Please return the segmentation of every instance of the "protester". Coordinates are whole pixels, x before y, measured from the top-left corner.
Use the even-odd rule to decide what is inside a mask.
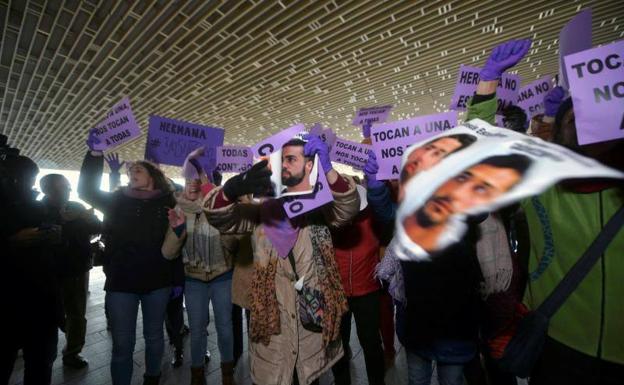
[[[40,188],[45,195],[42,201],[45,207],[48,222],[61,226],[62,232],[62,244],[55,248],[55,258],[58,265],[59,277],[66,321],[65,327],[66,345],[63,351],[63,364],[77,369],[86,367],[89,363],[80,353],[84,347],[87,323],[86,314],[88,279],[91,261],[90,237],[101,232],[101,223],[91,210],[87,210],[80,203],[69,201],[69,195],[71,188],[69,181],[63,176],[59,174],[49,174],[40,179]]]
[[[318,377],[339,360],[343,353],[340,338],[340,322],[347,309],[347,303],[334,257],[334,252],[328,227],[338,227],[346,225],[355,217],[359,209],[359,200],[353,179],[338,174],[332,167],[327,146],[318,137],[310,136],[306,141],[294,139],[284,145],[293,158],[283,164],[282,179],[291,178],[287,190],[296,189],[303,180],[308,178],[312,169],[314,156],[318,156],[330,186],[334,201],[315,210],[291,219],[287,219],[281,200],[270,199],[250,204],[237,203],[238,197],[253,193],[265,193],[270,186],[270,174],[266,160],[259,162],[248,171],[228,180],[223,187],[210,191],[205,199],[205,211],[210,223],[224,233],[251,233],[255,268],[252,284],[250,340],[251,376],[255,384],[305,384],[318,383]],[[320,307],[311,314],[304,310],[313,310],[296,301],[304,299],[293,286],[298,281],[295,277],[302,277],[301,290],[315,299]],[[315,302],[305,302],[312,306]]]
[[[572,384],[618,384],[624,377],[624,337],[621,326],[624,304],[620,299],[624,296],[621,274],[624,269],[624,261],[621,257],[624,249],[624,237],[621,229],[594,267],[550,320],[547,340],[531,375],[530,384],[535,385],[559,383]],[[537,308],[551,292],[594,240],[606,222],[624,203],[624,195],[621,183],[609,181],[589,180],[577,180],[562,183],[533,198],[522,201],[522,206],[526,212],[530,234],[529,285],[525,295],[525,304],[531,309]],[[558,108],[554,125],[554,138],[555,142],[624,172],[623,159],[621,155],[624,150],[624,140],[619,140],[580,146],[577,139],[573,105],[568,98]]]
[[[368,380],[371,385],[384,384],[384,359],[380,336],[380,283],[374,276],[375,268],[379,261],[380,240],[383,236],[383,228],[374,223],[372,211],[366,202],[366,190],[362,185],[357,186],[361,201],[360,212],[349,226],[332,231],[332,237],[335,250],[335,257],[350,310],[344,315],[340,326],[343,346],[346,350],[350,342],[352,317],[355,317],[358,339],[363,350]],[[349,367],[350,357],[346,355],[332,368],[336,384],[351,384],[351,379]]]
[[[191,338],[191,385],[205,385],[204,363],[207,344],[207,328],[209,324],[211,302],[214,311],[221,362],[222,381],[224,385],[234,384],[233,374],[234,368],[232,315],[232,256],[224,252],[224,244],[235,236],[221,236],[218,230],[208,223],[201,204],[201,176],[207,179],[197,160],[203,153],[203,148],[190,153],[187,160],[188,167],[198,167],[195,171],[196,177],[190,177],[185,171],[186,181],[183,192],[176,194],[177,207],[169,211],[170,224],[172,228],[168,233],[163,249],[163,255],[167,258],[176,258],[181,251],[186,277],[185,283],[187,312],[189,321]]]
[[[51,384],[52,366],[57,354],[58,328],[63,328],[63,318],[62,302],[57,277],[57,268],[52,251],[61,241],[61,227],[46,222],[45,208],[42,203],[35,200],[37,192],[32,189],[39,170],[35,162],[24,156],[15,155],[2,160],[2,195],[3,219],[0,223],[0,234],[3,247],[3,263],[1,285],[2,292],[5,293],[3,314],[5,335],[2,345],[0,383],[8,385],[18,352],[22,349],[24,362],[23,384]]]
[[[174,264],[162,257],[161,249],[168,226],[167,210],[175,204],[170,185],[160,170],[151,163],[143,161],[134,162],[129,169],[130,182],[128,186],[111,193],[100,191],[99,186],[103,168],[103,157],[101,152],[93,149],[99,140],[91,130],[87,143],[89,147],[81,169],[78,191],[81,198],[102,212],[106,216],[105,235],[107,244],[105,253],[106,291],[106,303],[111,321],[113,344],[111,371],[113,384],[125,385],[131,383],[133,368],[133,354],[135,342],[137,311],[140,303],[143,316],[143,332],[145,340],[145,366],[144,385],[159,384],[161,362],[164,348],[163,327],[166,307],[172,292]]]

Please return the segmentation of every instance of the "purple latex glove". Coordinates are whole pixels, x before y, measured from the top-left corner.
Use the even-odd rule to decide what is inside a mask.
[[[547,93],[547,94],[544,98],[544,105],[545,115],[551,117],[556,116],[558,109],[565,97],[565,90],[561,86],[557,86]]]
[[[101,140],[97,138],[96,131],[95,127],[94,129],[89,130],[89,135],[87,140],[86,141],[87,146],[88,146],[91,151],[101,151],[98,149],[96,149],[96,146],[101,143]]]
[[[321,140],[318,136],[311,135],[307,134],[303,139],[307,141],[304,147],[304,156],[311,156],[318,155],[322,167],[325,173],[327,173],[332,170],[333,167],[330,160],[329,151],[328,145]]]
[[[367,188],[376,188],[382,186],[384,182],[376,180],[376,175],[378,171],[379,167],[377,162],[376,157],[373,151],[370,151],[368,160],[365,166],[363,171],[365,175],[367,182]]]
[[[125,161],[120,162],[119,159],[119,154],[117,153],[110,153],[110,154],[104,157],[110,169],[111,173],[119,173],[121,168],[125,162]]]
[[[523,39],[521,40],[513,40],[500,44],[494,48],[480,72],[480,80],[489,81],[500,79],[503,72],[512,67],[522,60],[530,48],[531,44],[531,39]]]
[[[364,138],[370,138],[371,132],[372,123],[365,123],[362,127],[362,131]]]
[[[180,297],[183,293],[184,289],[183,286],[176,286],[172,288],[172,289],[170,298],[173,299]]]
[[[205,151],[205,147],[203,146],[194,150],[188,154],[184,162],[182,169],[182,174],[185,179],[199,179],[204,172],[203,168],[197,159],[204,155]]]

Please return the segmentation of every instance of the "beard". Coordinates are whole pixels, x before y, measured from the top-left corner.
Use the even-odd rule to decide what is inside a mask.
[[[415,218],[417,223],[423,228],[429,228],[434,226],[438,224],[425,212],[424,207],[425,206],[423,206],[415,212]]]
[[[288,187],[292,187],[296,186],[302,182],[305,176],[305,174],[303,170],[298,174],[294,174],[294,175],[286,171],[287,177],[284,177],[284,173],[282,176],[282,184]]]

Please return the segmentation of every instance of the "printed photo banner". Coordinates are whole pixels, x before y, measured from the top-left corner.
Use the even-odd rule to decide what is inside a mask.
[[[371,130],[371,135],[372,147],[379,165],[379,170],[377,174],[377,180],[399,179],[401,158],[407,147],[455,127],[457,123],[457,111],[452,111],[443,113],[423,116],[410,119],[374,125]]]
[[[368,153],[373,150],[371,145],[363,144],[338,138],[337,138],[330,152],[330,159],[335,162],[351,166],[355,169],[362,170],[366,164],[368,159]]]
[[[542,192],[562,180],[576,178],[611,178],[624,179],[624,174],[560,146],[508,130],[493,126],[482,120],[474,119],[431,139],[437,140],[444,136],[455,135],[471,135],[476,139],[471,145],[451,156],[446,157],[433,167],[417,174],[403,185],[404,193],[397,211],[395,236],[397,240],[395,250],[402,260],[426,260],[434,257],[436,253],[461,240],[467,228],[466,222],[468,217],[493,211]],[[409,164],[405,158],[403,164]]]
[[[356,113],[351,123],[356,126],[361,126],[365,124],[375,124],[387,122],[386,121],[393,107],[392,105],[387,105],[385,106],[377,106],[360,108]]]
[[[456,86],[450,104],[450,110],[465,111],[470,104],[470,100],[476,91],[479,79],[480,68],[465,65],[461,65],[459,71]],[[508,106],[516,103],[521,81],[519,76],[508,73],[503,73],[497,88],[497,100],[498,104],[497,113],[501,113]]]
[[[109,150],[140,136],[140,129],[132,112],[130,102],[128,97],[124,97],[121,101],[115,104],[107,114],[106,118],[97,124],[95,128],[96,135],[100,142],[96,147],[97,150]]]
[[[305,194],[301,195],[282,194],[283,186],[281,179],[281,151],[284,144],[305,130],[304,124],[297,124],[265,139],[250,148],[255,158],[269,158],[269,166],[272,171],[271,182],[272,182],[274,191],[279,191],[278,197],[283,197],[283,206],[288,216],[291,218],[313,210],[332,201],[333,197],[323,172],[319,172],[320,168],[318,164],[318,156],[315,156],[313,169],[310,175],[310,185],[315,186]]]
[[[174,119],[151,115],[149,119],[149,124],[145,155],[145,159],[161,164],[177,166],[182,166],[188,154],[200,147],[204,146],[204,155],[198,159],[205,172],[209,175],[216,166],[216,147],[223,145],[224,137],[224,129],[215,127],[206,126]]]
[[[216,169],[221,173],[239,173],[247,171],[253,165],[253,155],[250,147],[244,146],[220,146],[216,148]]]
[[[578,142],[582,145],[624,138],[624,39],[614,43],[566,56],[565,61],[573,103]]]
[[[289,218],[293,218],[297,216],[313,210],[333,201],[333,196],[331,192],[329,184],[324,173],[319,171],[315,187],[312,193],[295,197],[287,197],[283,198],[284,201],[283,206]]]
[[[519,90],[518,95],[517,105],[525,111],[527,115],[527,120],[531,119],[535,116],[544,112],[544,106],[543,101],[545,96],[553,87],[553,76],[548,75],[530,83]]]
[[[592,13],[591,9],[585,9],[580,12],[565,25],[560,32],[559,37],[559,83],[564,89],[569,90],[569,82],[567,68],[564,62],[564,58],[569,55],[592,48]]]
[[[287,187],[282,180],[282,147],[269,155],[269,162],[268,167],[272,172],[270,179],[274,194],[273,198],[278,198],[292,196],[308,195],[314,192],[314,190],[317,180],[319,172],[318,163],[318,156],[314,157],[313,165],[307,180],[300,183],[304,183],[308,186],[305,190],[294,192],[287,192]]]
[[[267,156],[283,146],[287,142],[293,138],[298,134],[305,131],[305,124],[297,124],[264,139],[251,147],[252,154],[254,158],[258,158]]]

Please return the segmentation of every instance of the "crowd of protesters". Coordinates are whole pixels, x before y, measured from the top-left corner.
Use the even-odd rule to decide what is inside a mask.
[[[119,187],[120,160],[96,150],[97,137],[91,131],[78,185],[78,196],[105,216],[102,223],[83,205],[69,200],[70,182],[60,174],[48,174],[39,181],[43,199],[37,202],[34,184],[39,169],[32,160],[2,142],[1,179],[3,266],[2,286],[6,295],[5,330],[11,331],[2,348],[2,383],[8,383],[19,349],[24,353],[24,384],[49,384],[57,352],[58,328],[67,335],[62,352],[62,364],[80,370],[89,366],[81,351],[85,343],[88,277],[92,254],[91,239],[100,234],[105,247],[103,257],[107,317],[112,343],[110,374],[115,385],[132,383],[137,320],[140,304],[145,344],[144,385],[159,384],[165,347],[165,329],[174,348],[173,367],[184,366],[183,337],[189,332],[191,385],[206,384],[207,329],[213,309],[223,385],[235,384],[235,370],[242,352],[243,319],[247,320],[251,380],[258,385],[318,384],[321,373],[332,373],[336,385],[351,384],[351,338],[352,319],[363,355],[369,385],[385,384],[385,373],[395,360],[394,331],[405,351],[408,384],[430,384],[435,367],[439,384],[516,384],[517,378],[498,363],[501,341],[511,338],[520,303],[532,310],[542,303],[624,202],[623,185],[610,181],[582,180],[561,183],[540,194],[493,213],[470,218],[465,236],[426,262],[402,262],[392,251],[397,205],[406,197],[402,187],[409,178],[436,165],[445,157],[470,145],[470,139],[456,134],[427,143],[413,153],[400,180],[377,180],[378,162],[371,152],[362,178],[337,173],[330,159],[328,145],[313,134],[295,138],[282,146],[282,170],[269,170],[266,159],[221,185],[220,175],[200,168],[201,149],[187,156],[184,186],[176,187],[155,164],[141,160],[127,165],[129,184]],[[530,376],[530,384],[621,384],[624,379],[624,279],[624,232],[620,232],[588,275],[550,321],[548,336]],[[577,142],[573,104],[559,86],[545,96],[545,113],[534,117],[526,128],[527,114],[517,105],[505,109],[504,127],[543,138],[624,172],[624,140],[581,146]],[[496,89],[501,75],[523,59],[532,42],[516,39],[496,47],[481,70],[477,92],[471,99],[466,119],[479,118],[494,124],[497,106]],[[313,168],[315,155],[328,182],[334,201],[290,220],[278,199],[251,199],[268,191],[271,172],[280,172],[287,192],[301,191]],[[106,160],[116,187],[111,193],[99,189]],[[363,142],[370,143],[370,127],[363,127]],[[437,219],[428,217],[427,222],[434,227]],[[460,191],[448,192],[452,200]],[[189,326],[184,326],[184,306]]]

